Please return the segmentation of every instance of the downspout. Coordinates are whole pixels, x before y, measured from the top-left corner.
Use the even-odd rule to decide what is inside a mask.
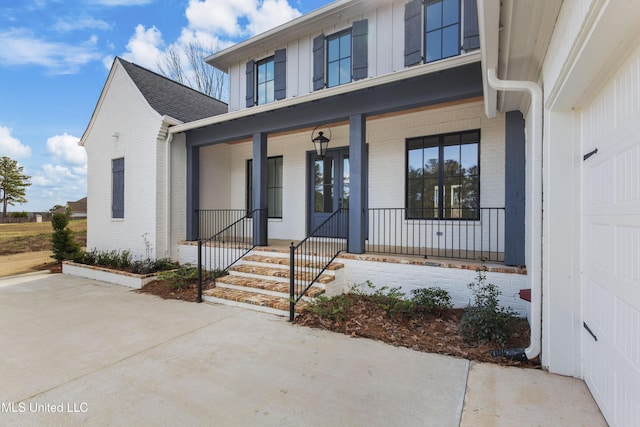
[[[165,158],[166,164],[165,170],[167,175],[165,184],[166,204],[166,218],[165,249],[167,258],[171,258],[171,186],[171,143],[175,133],[168,132],[165,149],[166,149],[166,154]]]
[[[539,356],[541,349],[542,282],[542,147],[543,117],[542,113],[543,95],[542,89],[537,83],[530,81],[511,81],[498,79],[494,68],[488,68],[487,73],[488,84],[496,90],[522,92],[530,92],[532,113],[530,122],[532,140],[527,152],[530,163],[531,200],[528,204],[528,216],[531,226],[530,238],[528,244],[530,262],[527,268],[531,278],[531,310],[530,343],[529,347],[525,349],[497,350],[492,351],[492,355],[531,360]]]

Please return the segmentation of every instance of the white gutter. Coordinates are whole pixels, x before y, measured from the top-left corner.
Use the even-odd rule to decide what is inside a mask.
[[[542,170],[543,94],[541,87],[536,82],[526,81],[511,81],[498,79],[494,68],[488,68],[487,73],[488,84],[496,90],[523,92],[529,92],[531,96],[531,117],[530,123],[532,141],[528,146],[527,155],[530,167],[531,197],[527,205],[530,229],[528,245],[530,257],[530,261],[527,266],[527,270],[531,278],[531,323],[530,346],[524,350],[528,359],[532,359],[540,355],[541,345],[542,280]]]

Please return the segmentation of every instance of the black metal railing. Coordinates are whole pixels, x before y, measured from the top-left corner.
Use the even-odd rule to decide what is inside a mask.
[[[437,209],[375,208],[367,208],[368,238],[365,244],[365,251],[369,252],[430,257],[438,257],[503,262],[504,258],[504,228],[505,208],[448,208],[439,213]],[[443,215],[442,219],[432,218],[438,214]]]
[[[304,239],[296,245],[292,242],[290,248],[290,321],[294,321],[295,313],[295,306],[304,296],[309,289],[319,278],[339,253],[347,250],[348,244],[348,209],[341,208],[335,212]]]
[[[198,218],[198,240],[206,240],[217,234],[222,230],[242,219],[251,215],[249,211],[245,209],[202,209],[196,211]]]
[[[253,243],[253,223],[252,218],[255,212],[260,211],[257,209],[250,212],[243,210],[198,210],[199,224],[206,226],[205,230],[214,230],[210,237],[198,239],[198,302],[202,302],[202,292],[204,284],[214,279],[216,273],[224,272],[255,247]],[[203,235],[200,228],[199,235]]]

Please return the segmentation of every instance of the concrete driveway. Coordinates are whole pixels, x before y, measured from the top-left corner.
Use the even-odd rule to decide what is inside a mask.
[[[224,306],[164,300],[100,282],[61,275],[34,275],[0,279],[0,425],[97,425],[338,426],[576,425],[606,425],[582,381],[538,371],[497,367],[444,356],[422,353],[365,339],[355,339],[338,334],[291,325],[282,318]]]

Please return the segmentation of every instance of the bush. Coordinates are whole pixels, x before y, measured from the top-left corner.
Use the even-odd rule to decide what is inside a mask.
[[[188,264],[178,268],[178,269],[161,273],[157,279],[168,282],[168,287],[175,290],[188,288],[191,285],[198,279],[198,267]],[[214,272],[214,277],[220,276],[220,272]]]
[[[486,282],[486,277],[483,270],[478,270],[476,282],[470,283],[468,286],[474,294],[474,303],[466,308],[461,321],[461,331],[463,338],[467,341],[494,342],[504,347],[507,340],[513,336],[516,316],[515,312],[509,307],[505,308],[499,306],[498,297],[502,294],[497,286]]]
[[[67,215],[63,213],[57,213],[53,215],[51,220],[54,231],[52,235],[52,242],[53,258],[58,261],[75,259],[80,251],[80,246],[74,239],[72,230],[67,227],[69,220]]]
[[[308,306],[308,310],[322,318],[340,322],[346,321],[348,317],[348,310],[354,300],[349,294],[341,294],[329,298],[325,296],[321,295],[315,298]]]
[[[79,252],[73,259],[74,262],[90,265],[94,265],[109,268],[129,271],[135,274],[148,274],[175,269],[179,268],[179,263],[175,262],[168,258],[163,258],[155,260],[148,259],[142,260],[133,260],[131,253],[127,250],[121,251],[111,250],[113,251],[99,251],[95,248],[88,252]]]
[[[415,311],[421,314],[441,314],[452,307],[451,298],[447,291],[438,287],[434,287],[432,288],[424,288],[412,290],[412,299]]]
[[[27,212],[21,211],[23,212],[13,212],[9,214],[10,218],[27,218],[29,217]]]
[[[412,318],[429,314],[442,315],[452,306],[448,292],[440,288],[433,288],[419,289],[412,291],[413,296],[408,300],[400,287],[393,287],[383,286],[378,288],[369,281],[351,286],[347,294],[338,295],[331,298],[321,296],[316,298],[309,306],[309,310],[318,316],[336,321],[345,321],[350,306],[359,298],[370,302],[385,311],[388,316]]]

